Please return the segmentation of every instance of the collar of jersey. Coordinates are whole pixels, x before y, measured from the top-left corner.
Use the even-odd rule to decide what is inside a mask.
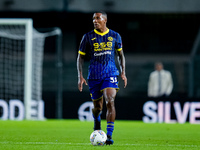
[[[106,31],[102,33],[98,31],[95,29],[94,30],[95,33],[100,35],[103,36],[109,32],[109,31],[108,27]]]

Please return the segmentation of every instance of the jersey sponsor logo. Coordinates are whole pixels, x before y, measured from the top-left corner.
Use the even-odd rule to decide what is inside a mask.
[[[94,51],[99,51],[108,50],[112,50],[112,44],[114,43],[110,42],[106,42],[108,43],[102,42],[100,43],[95,43],[93,44],[94,48]]]
[[[110,51],[106,51],[104,52],[98,53],[94,53],[94,56],[100,56],[108,54],[111,55],[111,52]]]

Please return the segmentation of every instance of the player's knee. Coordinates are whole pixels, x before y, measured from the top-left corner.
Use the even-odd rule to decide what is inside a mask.
[[[102,107],[98,107],[97,109],[96,107],[96,110],[99,114],[102,110]]]
[[[102,110],[102,107],[100,105],[99,107],[95,107],[93,110],[93,111],[95,114],[99,114]]]
[[[107,109],[108,108],[114,107],[114,97],[107,97],[106,102]]]

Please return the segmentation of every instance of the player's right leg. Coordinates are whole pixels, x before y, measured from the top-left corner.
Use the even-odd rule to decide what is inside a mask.
[[[101,130],[101,114],[103,106],[103,97],[101,97],[101,98],[95,101],[93,101],[94,108],[92,109],[94,121],[94,130]]]
[[[103,94],[100,90],[100,88],[101,80],[88,80],[88,82],[91,98],[93,102],[94,107],[92,111],[93,112],[94,124],[94,130],[101,130],[101,114],[103,107]]]

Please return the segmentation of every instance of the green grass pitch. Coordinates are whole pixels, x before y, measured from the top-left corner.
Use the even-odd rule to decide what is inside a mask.
[[[45,121],[0,121],[0,150],[80,150],[101,149],[124,150],[133,150],[131,149],[140,150],[146,150],[150,149],[154,150],[158,149],[159,150],[166,149],[164,150],[190,149],[200,149],[200,125],[187,123],[183,124],[158,124],[160,123],[150,124],[144,123],[140,121],[127,121],[115,120],[115,129],[113,135],[114,145],[108,146],[92,146],[89,140],[90,135],[92,132],[93,122],[82,122],[78,120],[47,120]],[[106,122],[104,119],[102,122],[102,130],[106,131]]]

